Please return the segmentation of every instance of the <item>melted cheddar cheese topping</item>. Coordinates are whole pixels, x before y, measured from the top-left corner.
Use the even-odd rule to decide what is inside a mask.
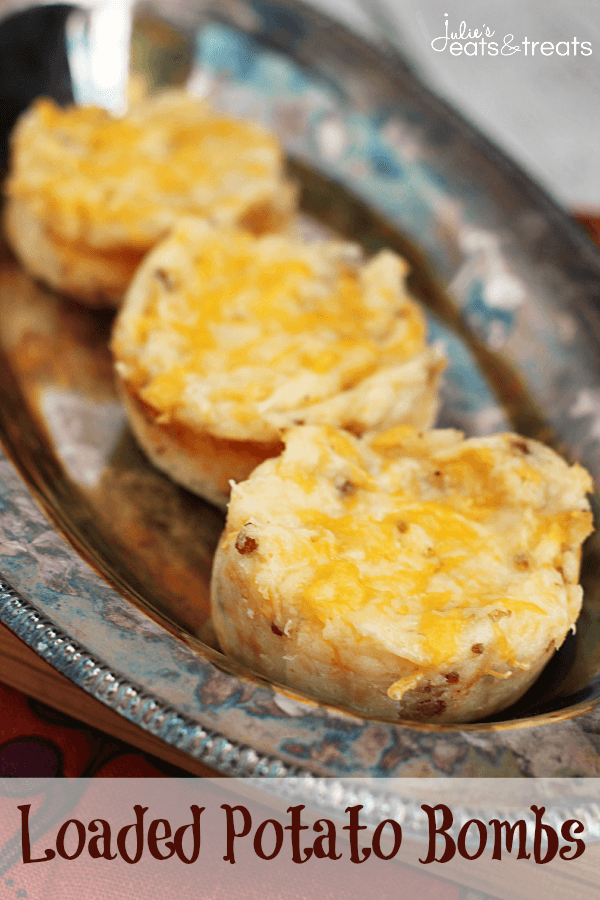
[[[218,221],[235,222],[260,203],[287,206],[291,189],[283,180],[283,153],[275,136],[253,123],[216,114],[203,100],[172,90],[141,104],[119,119],[100,107],[60,107],[48,99],[39,99],[21,119],[13,133],[12,170],[6,188],[8,196],[26,201],[34,214],[60,239],[98,247],[137,244],[142,248],[164,235],[180,215],[214,216]]]
[[[126,362],[135,347],[135,361],[122,374],[135,384],[140,397],[165,418],[177,415],[229,437],[278,437],[278,430],[299,421],[337,421],[344,415],[351,420],[358,410],[352,392],[374,386],[388,404],[398,402],[390,387],[399,377],[427,380],[427,365],[440,369],[439,356],[426,345],[424,316],[405,291],[406,263],[388,250],[364,263],[353,245],[328,240],[313,244],[285,235],[255,236],[235,228],[214,228],[203,222],[187,220],[147,259],[131,291],[113,342],[117,358]],[[404,367],[422,358],[416,377]]]
[[[405,427],[358,440],[330,428],[303,427],[287,433],[285,454],[262,465],[247,482],[234,487],[229,514],[244,527],[251,522],[262,564],[254,575],[269,616],[310,620],[332,635],[349,629],[357,642],[370,641],[414,664],[416,672],[441,667],[492,648],[498,667],[490,673],[503,678],[514,668],[523,668],[558,634],[561,641],[577,614],[581,590],[564,571],[565,547],[575,554],[592,525],[585,493],[592,486],[588,474],[578,466],[570,467],[549,449],[509,434],[465,441],[459,433],[448,430],[424,433]],[[411,687],[411,678],[395,687],[395,700]],[[572,498],[562,500],[567,484]]]

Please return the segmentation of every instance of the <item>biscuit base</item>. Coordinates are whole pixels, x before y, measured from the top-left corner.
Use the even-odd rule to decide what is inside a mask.
[[[111,308],[120,306],[125,291],[128,286],[146,251],[128,247],[116,247],[109,250],[99,250],[91,247],[84,242],[71,243],[59,239],[52,231],[48,224],[37,218],[25,202],[9,198],[4,206],[3,221],[4,233],[8,243],[24,268],[35,278],[64,295],[93,308]]]
[[[334,645],[325,639],[318,623],[309,619],[297,620],[286,634],[265,617],[265,602],[256,585],[252,555],[237,551],[232,530],[226,528],[216,551],[211,586],[211,604],[213,624],[222,652],[275,683],[295,690],[321,702],[366,716],[399,722],[403,720],[428,724],[464,723],[480,721],[513,705],[536,680],[555,652],[555,640],[550,641],[543,655],[533,661],[527,670],[517,670],[508,678],[499,678],[488,672],[498,663],[494,655],[488,652],[438,668],[430,668],[412,689],[406,691],[399,702],[388,697],[388,688],[397,679],[409,677],[414,670],[414,665],[385,650],[377,643],[345,641],[341,633]]]
[[[284,447],[280,441],[263,442],[235,440],[220,438],[205,431],[196,430],[187,424],[173,419],[167,422],[157,421],[162,414],[140,399],[131,385],[119,379],[119,388],[131,428],[139,444],[152,463],[175,482],[224,510],[227,506],[230,494],[230,481],[244,481],[255,468],[266,459],[278,455]]]

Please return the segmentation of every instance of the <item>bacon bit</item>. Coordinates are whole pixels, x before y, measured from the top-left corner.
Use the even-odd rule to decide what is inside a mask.
[[[168,292],[174,291],[177,287],[177,283],[171,274],[164,269],[160,268],[154,271],[154,275],[160,282],[163,288]]]
[[[471,650],[474,654],[479,655],[483,654],[484,649],[484,645],[481,643],[477,643],[473,645],[472,644]]]
[[[348,422],[343,426],[346,431],[359,438],[363,436],[364,430],[364,426],[354,422]]]
[[[424,719],[428,719],[441,714],[446,708],[446,701],[439,699],[428,699],[417,702],[417,708],[419,716]]]
[[[530,450],[527,444],[524,439],[520,439],[511,441],[511,448],[525,455],[530,455]]]
[[[527,555],[524,553],[520,553],[515,556],[514,561],[515,567],[522,570],[527,570],[530,564]]]
[[[278,636],[282,636],[285,634],[273,623],[271,623],[271,629],[274,634]]]
[[[252,537],[243,531],[240,531],[235,542],[235,547],[238,552],[243,555],[251,553],[257,549],[258,545],[257,541]]]
[[[455,672],[446,673],[444,677],[449,684],[457,684],[459,681],[459,674]]]
[[[355,494],[357,489],[357,485],[349,479],[345,479],[344,481],[336,485],[337,489],[344,498],[349,497]]]

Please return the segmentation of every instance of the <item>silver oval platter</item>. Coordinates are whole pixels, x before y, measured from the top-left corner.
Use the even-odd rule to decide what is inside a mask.
[[[112,316],[83,309],[32,282],[3,246],[0,252],[0,562],[0,619],[52,666],[126,718],[222,774],[247,776],[284,775],[419,777],[424,776],[600,776],[600,574],[597,533],[586,544],[583,563],[584,605],[577,627],[525,699],[493,720],[471,725],[445,726],[361,719],[347,710],[330,708],[248,672],[219,652],[209,623],[208,592],[212,555],[224,521],[221,514],[154,471],[133,443],[113,387],[108,342]],[[174,83],[207,95],[218,108],[257,119],[275,131],[285,145],[292,174],[300,184],[306,226],[348,236],[370,251],[389,245],[410,259],[412,290],[428,309],[430,336],[449,357],[439,424],[479,435],[509,429],[546,441],[600,477],[600,256],[578,226],[497,149],[424,87],[397,53],[371,45],[296,0],[236,0],[198,3],[166,2],[122,9],[118,27],[99,29],[95,12],[76,12],[67,19],[67,55],[75,100],[119,107],[127,89],[152,91]],[[102,52],[112,60],[110,84],[95,77]]]

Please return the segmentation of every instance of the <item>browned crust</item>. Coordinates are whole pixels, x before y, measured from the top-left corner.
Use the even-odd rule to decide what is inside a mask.
[[[6,202],[3,213],[4,233],[9,244],[23,266],[30,274],[62,294],[94,308],[111,308],[120,306],[125,291],[148,248],[141,250],[129,247],[117,247],[106,250],[95,249],[82,242],[70,243],[60,239],[53,233],[48,223],[39,220],[28,208],[26,202],[10,198]]]
[[[63,295],[93,308],[119,308],[131,281],[143,258],[157,241],[151,241],[144,247],[126,245],[107,248],[94,248],[83,241],[69,242],[52,232],[51,223],[40,219],[32,212],[25,201],[8,197],[3,212],[3,229],[7,242],[27,272],[34,277]],[[293,185],[283,182],[277,204],[264,201],[248,209],[242,220],[242,226],[258,235],[285,226],[292,213],[296,191]]]
[[[279,441],[262,442],[235,440],[217,437],[206,431],[200,431],[174,417],[167,422],[157,421],[161,413],[141,399],[131,384],[119,379],[120,392],[126,409],[131,427],[140,445],[155,466],[184,487],[224,509],[228,503],[230,491],[230,481],[244,481],[256,467],[267,458],[279,455],[284,445]]]

